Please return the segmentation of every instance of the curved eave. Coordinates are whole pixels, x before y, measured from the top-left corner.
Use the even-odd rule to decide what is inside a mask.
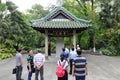
[[[81,22],[67,21],[45,21],[47,22],[42,22],[38,23],[36,22],[31,25],[33,27],[44,28],[49,29],[47,28],[56,29],[59,28],[57,29],[64,28],[85,28],[91,26],[89,23]]]
[[[82,28],[57,28],[55,29],[47,28],[48,31],[57,31],[55,30],[59,31],[64,30],[69,30],[70,31],[76,30],[76,33],[80,33],[80,32],[85,30],[89,28],[90,27],[86,27]],[[42,28],[34,27],[32,28],[42,33],[45,33],[46,28]],[[69,32],[71,33],[73,32]]]

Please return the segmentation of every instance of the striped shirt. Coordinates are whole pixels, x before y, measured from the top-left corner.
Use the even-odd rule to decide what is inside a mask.
[[[87,62],[86,58],[81,56],[76,56],[78,57],[74,58],[74,60],[72,64],[75,66],[75,76],[85,76],[86,74],[86,66]]]
[[[43,54],[39,53],[37,53],[34,57],[33,61],[36,62],[37,65],[41,65],[43,61],[44,63],[45,61],[45,56]]]

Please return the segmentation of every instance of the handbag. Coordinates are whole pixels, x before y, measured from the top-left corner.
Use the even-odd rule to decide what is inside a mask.
[[[15,67],[14,69],[13,67],[12,74],[16,74],[16,72],[17,68]]]

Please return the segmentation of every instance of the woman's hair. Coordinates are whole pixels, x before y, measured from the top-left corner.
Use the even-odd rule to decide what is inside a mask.
[[[65,60],[64,59],[64,55],[62,53],[60,56],[61,61]]]

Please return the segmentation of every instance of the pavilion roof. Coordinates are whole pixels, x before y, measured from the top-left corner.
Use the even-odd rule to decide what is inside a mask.
[[[43,18],[29,21],[31,22],[31,26],[34,28],[39,29],[37,28],[42,29],[73,29],[86,28],[90,26],[91,26],[91,21],[86,20],[82,19],[80,19],[75,16],[63,7],[57,7],[50,12],[50,13]]]

